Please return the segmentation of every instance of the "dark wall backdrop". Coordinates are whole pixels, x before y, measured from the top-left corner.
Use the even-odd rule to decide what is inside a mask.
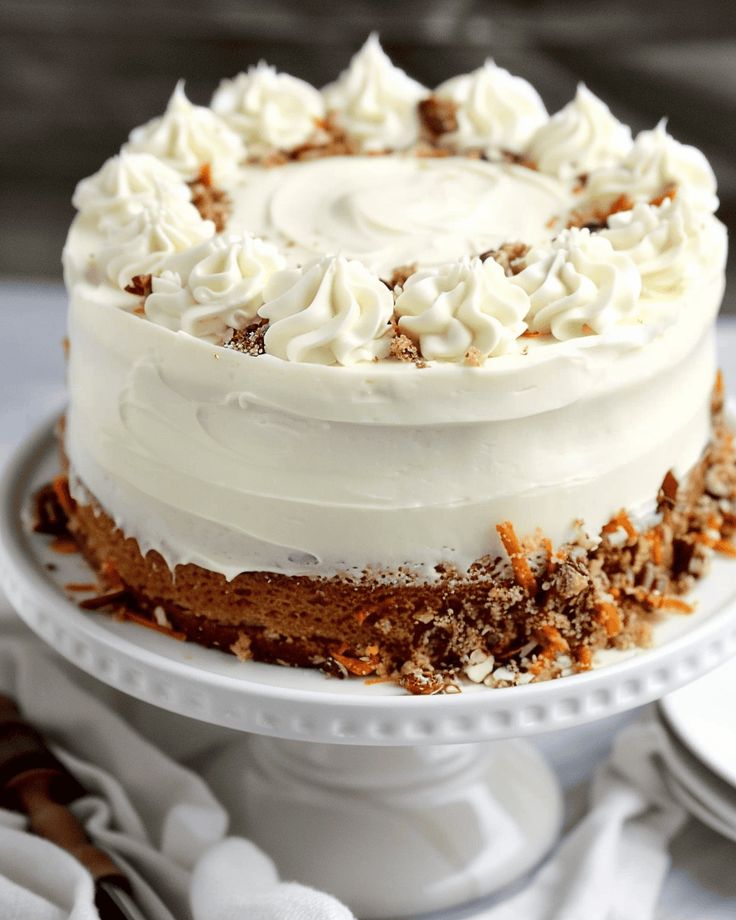
[[[486,56],[535,83],[552,113],[570,99],[580,78],[636,131],[667,115],[674,136],[704,149],[719,178],[722,220],[736,229],[736,3],[732,0],[493,0],[368,0],[364,2],[300,0],[189,0],[65,0],[0,0],[0,276],[58,278],[60,250],[72,212],[69,200],[76,180],[95,171],[122,144],[131,128],[162,111],[178,76],[186,77],[188,94],[197,102],[206,102],[221,76],[231,76],[262,58],[319,86],[333,79],[373,28],[394,60],[427,86],[480,65]]]

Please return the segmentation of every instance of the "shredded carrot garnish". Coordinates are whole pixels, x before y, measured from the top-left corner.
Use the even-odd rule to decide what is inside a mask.
[[[638,537],[638,533],[625,510],[621,509],[602,529],[602,533],[606,534],[614,532],[620,528],[626,532],[630,542],[635,541]]]
[[[736,558],[736,545],[727,540],[720,539],[713,542],[712,546],[715,551]]]
[[[72,592],[90,592],[98,590],[98,586],[93,583],[84,583],[70,582],[65,585],[65,589]]]
[[[655,592],[648,592],[642,589],[636,589],[632,594],[637,600],[648,604],[654,609],[668,609],[677,610],[684,613],[690,613],[694,611],[694,606],[679,598],[671,595],[660,594]]]
[[[354,614],[355,618],[361,627],[370,614],[370,611],[359,611]]]
[[[367,660],[352,657],[333,651],[330,655],[350,673],[359,676],[366,676],[374,672],[378,666],[379,661],[374,658]]]
[[[208,187],[212,185],[212,172],[211,165],[209,162],[203,164],[200,168],[196,181]]]
[[[78,546],[74,540],[68,537],[58,536],[50,543],[49,548],[54,552],[58,554],[73,554],[78,552],[79,550]]]
[[[632,210],[634,206],[633,200],[627,194],[622,194],[612,203],[608,212],[608,216],[624,211]]]
[[[126,610],[121,613],[122,619],[133,622],[139,625],[161,633],[180,641],[185,641],[187,637],[185,633],[160,624],[145,617]]]
[[[649,205],[659,206],[667,199],[673,200],[676,196],[677,188],[675,184],[671,183],[666,186],[661,194],[649,200]]]
[[[716,374],[715,385],[714,389],[715,393],[718,397],[722,397],[725,392],[725,382],[723,372],[719,367]]]
[[[495,526],[511,563],[513,574],[518,584],[530,595],[537,594],[537,582],[527,560],[522,551],[521,545],[510,521],[504,521]]]
[[[663,547],[661,531],[657,528],[651,528],[645,535],[651,546],[652,561],[657,565],[661,565],[663,560]]]
[[[569,651],[569,644],[560,633],[558,629],[550,624],[546,624],[537,631],[537,635],[544,646],[544,648],[541,654],[546,654]]]
[[[58,475],[52,481],[52,487],[59,503],[68,518],[74,515],[75,503],[71,496],[69,489],[67,476],[63,475]]]
[[[606,602],[599,604],[600,622],[609,638],[618,635],[621,631],[622,625],[620,613],[617,607],[613,604]]]
[[[368,686],[395,681],[395,677],[389,675],[387,676],[375,677],[369,678],[364,681],[364,684]]]
[[[592,654],[590,648],[586,646],[580,646],[574,650],[574,656],[580,670],[589,670],[592,666]]]

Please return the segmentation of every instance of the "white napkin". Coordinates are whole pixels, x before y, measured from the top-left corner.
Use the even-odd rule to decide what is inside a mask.
[[[665,737],[662,727],[652,719],[626,728],[616,740],[610,759],[599,769],[593,782],[590,811],[566,837],[548,860],[521,892],[493,908],[478,915],[478,920],[651,920],[670,861],[668,844],[686,820],[686,811],[670,796],[665,780],[660,753]]]
[[[202,780],[133,731],[121,717],[72,679],[73,670],[48,652],[38,640],[23,634],[4,617],[0,619],[0,692],[14,697],[28,721],[37,727],[90,794],[72,806],[93,840],[111,853],[132,881],[136,899],[149,920],[325,920],[350,920],[352,913],[331,897],[300,885],[281,883],[271,860],[246,840],[225,837],[228,816]],[[83,867],[61,849],[25,831],[25,819],[17,813],[0,809],[0,917],[4,920],[97,920],[91,877]],[[102,695],[110,695],[97,683]]]
[[[93,839],[112,853],[131,878],[139,904],[151,920],[348,920],[353,914],[332,897],[297,884],[280,882],[272,861],[249,841],[226,836],[227,814],[201,779],[140,736],[105,702],[122,699],[98,683],[84,679],[32,637],[0,616],[0,691],[12,695],[91,794],[73,806]],[[570,832],[538,872],[515,895],[474,916],[478,920],[654,920],[661,887],[670,863],[669,844],[686,819],[686,811],[669,793],[666,769],[668,738],[661,725],[651,717],[622,731],[607,762],[599,769],[592,786],[590,811]],[[25,832],[23,816],[0,809],[0,916],[5,920],[96,920],[91,880],[86,871],[61,849]],[[732,859],[736,852],[726,849],[718,857]],[[681,915],[696,918],[707,916],[696,911]],[[196,759],[206,763],[208,753],[200,751]]]

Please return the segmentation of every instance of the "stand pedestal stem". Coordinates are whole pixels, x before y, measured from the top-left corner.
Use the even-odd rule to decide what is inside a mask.
[[[546,854],[560,828],[562,808],[557,779],[532,746],[521,741],[417,747],[359,747],[281,740],[252,735],[245,751],[240,743],[224,751],[216,767],[219,789],[226,788],[222,778],[228,775],[229,801],[224,802],[234,817],[234,831],[247,835],[275,859],[282,877],[302,882],[332,893],[351,907],[360,920],[406,916],[452,907],[492,893],[527,872]]]

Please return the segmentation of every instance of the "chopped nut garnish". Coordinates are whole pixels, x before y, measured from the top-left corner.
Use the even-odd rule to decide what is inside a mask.
[[[251,356],[255,357],[265,354],[265,348],[264,339],[268,324],[268,320],[260,318],[258,320],[241,330],[235,330],[232,335],[229,341],[225,343],[225,347]]]
[[[458,127],[457,113],[459,106],[455,101],[432,95],[420,101],[417,107],[421,124],[429,138],[433,139],[443,134],[456,131]]]
[[[135,275],[131,280],[130,284],[126,285],[124,289],[126,292],[140,297],[145,298],[151,293],[152,287],[152,278],[151,274]]]
[[[403,287],[409,277],[417,271],[417,263],[412,263],[394,268],[391,276],[389,280],[384,282],[388,288],[392,290],[398,287]]]
[[[519,241],[513,242],[505,243],[497,249],[488,250],[480,254],[481,261],[485,261],[489,258],[493,259],[501,265],[506,275],[512,276],[517,274],[524,269],[523,260],[531,247]]]
[[[392,339],[389,352],[390,356],[400,361],[408,363],[413,363],[419,368],[425,368],[427,363],[422,360],[418,347],[409,337],[402,333],[396,333]]]
[[[210,164],[204,164],[201,168],[197,178],[188,184],[191,190],[192,202],[204,220],[210,220],[215,224],[216,232],[221,233],[225,228],[232,209],[232,204],[227,194],[213,185]]]
[[[471,346],[466,352],[464,356],[465,364],[472,367],[481,367],[485,363],[485,359],[481,351],[476,346]]]

